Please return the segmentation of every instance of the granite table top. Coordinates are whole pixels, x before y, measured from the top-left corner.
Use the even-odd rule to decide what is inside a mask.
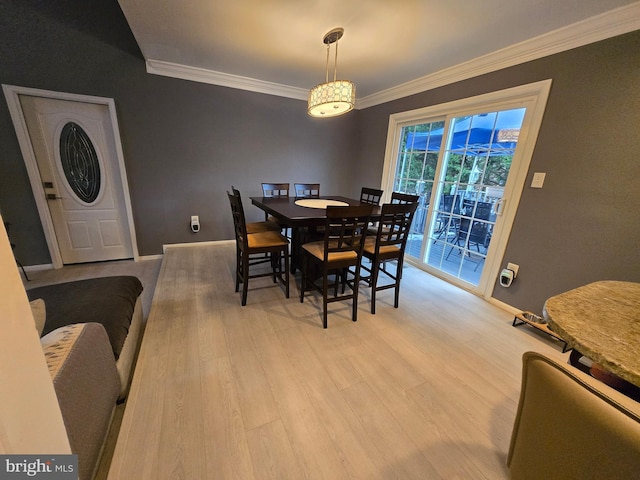
[[[635,385],[640,387],[640,283],[617,281],[598,281],[549,298],[545,303],[543,313],[551,328],[561,336],[573,348],[611,372]]]

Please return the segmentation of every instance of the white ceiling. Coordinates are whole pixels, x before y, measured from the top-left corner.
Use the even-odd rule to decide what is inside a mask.
[[[338,77],[355,81],[359,108],[546,55],[640,28],[640,2],[634,0],[118,0],[145,58],[148,72],[296,98],[305,98],[308,90],[325,79],[326,47],[322,40],[325,33],[335,27],[343,27],[346,33],[339,42]]]

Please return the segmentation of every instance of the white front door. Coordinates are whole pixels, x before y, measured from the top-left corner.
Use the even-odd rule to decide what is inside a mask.
[[[20,102],[40,176],[62,260],[66,264],[130,258],[134,256],[117,156],[115,139],[108,105],[25,95],[20,95]]]

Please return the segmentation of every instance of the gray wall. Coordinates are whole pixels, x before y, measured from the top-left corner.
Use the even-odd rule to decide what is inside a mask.
[[[342,193],[350,188],[355,151],[355,116],[344,116],[328,122],[308,117],[305,102],[147,74],[141,54],[116,1],[93,1],[41,2],[34,0],[21,0],[0,5],[0,83],[114,98],[116,102],[140,255],[161,254],[163,244],[228,239],[233,238],[230,210],[225,192],[234,184],[246,197],[261,194],[260,182],[320,182],[322,194]],[[12,223],[11,234],[17,257],[26,265],[51,263],[24,164],[4,98],[0,103],[0,143],[3,147],[0,168],[0,208],[5,219]],[[188,223],[192,213],[200,216],[201,232],[192,234]],[[264,216],[247,199],[245,209],[250,220]]]
[[[361,185],[380,185],[389,114],[550,78],[554,82],[526,185],[534,171],[548,172],[544,190],[525,189],[504,259],[521,265],[520,277],[509,290],[496,286],[495,297],[513,306],[540,312],[546,297],[590,281],[607,278],[640,281],[638,242],[640,222],[636,209],[640,180],[638,163],[640,114],[639,72],[640,31],[368,109],[327,121],[308,118],[304,102],[146,74],[144,61],[116,1],[10,0],[0,3],[0,83],[115,98],[141,256],[161,253],[161,244],[226,239],[233,237],[225,192],[233,184],[247,196],[259,194],[261,181],[319,181],[325,193],[358,194]],[[17,245],[16,254],[26,266],[51,262],[6,102],[0,100],[0,211],[12,224],[12,239]],[[187,228],[190,214],[201,216],[202,232],[194,236]],[[258,219],[261,212],[245,203],[248,216]]]
[[[495,286],[494,297],[510,305],[540,313],[544,302],[548,297],[586,283],[606,279],[640,281],[640,214],[637,206],[640,202],[640,78],[640,30],[632,33],[371,108],[361,111],[358,119],[361,142],[360,170],[367,173],[362,182],[371,182],[381,177],[389,114],[414,109],[550,78],[553,84],[527,179],[504,259],[520,265],[519,277],[509,289]],[[548,173],[543,190],[530,188],[531,177],[537,171]]]

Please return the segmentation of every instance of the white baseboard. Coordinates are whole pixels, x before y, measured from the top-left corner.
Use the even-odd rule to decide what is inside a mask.
[[[27,272],[34,272],[39,271],[50,270],[54,269],[53,264],[39,264],[41,265],[36,265],[24,266],[24,270]]]
[[[143,256],[139,256],[136,261],[137,261],[158,260],[163,258],[163,254],[159,254],[155,255],[151,255]]]
[[[36,265],[24,266],[24,268],[27,273],[54,269],[53,264],[39,264],[41,265]],[[162,254],[157,255],[139,256],[136,261],[155,260],[164,258]]]
[[[498,300],[493,297],[492,297],[488,299],[489,303],[505,311],[515,315],[517,313],[521,313],[522,311],[523,310],[517,308]]]
[[[178,247],[186,247],[202,245],[222,244],[232,242],[235,240],[222,240],[224,241],[201,242],[163,245],[163,253],[167,248]],[[34,265],[24,266],[24,269],[27,273],[54,269],[53,264],[41,264],[39,265]],[[158,254],[156,255],[151,255],[139,256],[135,261],[158,260],[163,258],[163,254]]]
[[[235,240],[222,240],[218,241],[214,241],[196,242],[189,243],[167,244],[163,244],[163,254],[167,249],[174,248],[194,247],[199,246],[206,246],[221,245],[226,244],[235,243]]]

